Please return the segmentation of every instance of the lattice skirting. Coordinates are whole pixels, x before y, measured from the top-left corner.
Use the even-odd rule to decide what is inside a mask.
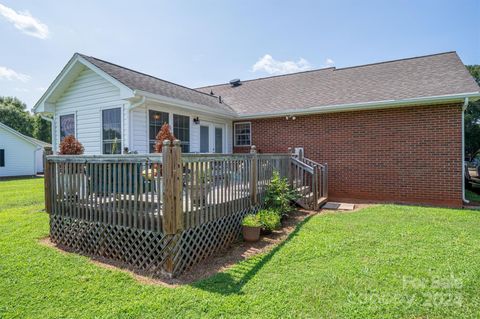
[[[158,274],[162,272],[167,272],[173,276],[177,276],[211,255],[220,250],[227,248],[234,240],[238,239],[241,229],[241,220],[251,209],[243,210],[193,228],[182,231],[174,235],[166,235],[160,232],[154,232],[120,226],[116,226],[95,222],[90,222],[54,215],[50,215],[50,235],[53,243],[65,246],[77,252],[111,259],[120,261],[136,269],[153,274]]]
[[[249,208],[244,210],[231,214],[193,228],[182,231],[179,237],[174,240],[175,243],[173,253],[175,257],[173,273],[174,276],[179,275],[201,261],[218,251],[226,248],[239,237],[241,230],[241,221],[246,214],[253,210]]]
[[[155,232],[105,224],[96,222],[90,222],[57,216],[58,215],[50,215],[50,235],[52,242],[72,249],[76,252],[99,256],[123,262],[131,266],[136,269],[154,273],[161,271],[162,267],[170,253],[168,247],[173,236],[167,236],[160,232]]]

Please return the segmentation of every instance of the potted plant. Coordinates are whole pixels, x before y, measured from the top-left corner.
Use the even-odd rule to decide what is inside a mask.
[[[244,217],[244,218],[242,222],[242,232],[244,240],[250,242],[254,242],[258,241],[260,237],[261,225],[258,215],[253,214],[249,214]]]
[[[274,230],[278,229],[281,225],[281,215],[278,210],[270,209],[262,209],[257,213],[260,223],[262,227],[261,228],[262,233],[267,234],[269,234]]]

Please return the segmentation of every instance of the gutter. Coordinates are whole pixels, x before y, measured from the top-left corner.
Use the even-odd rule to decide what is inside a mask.
[[[40,113],[39,112],[39,116],[43,119],[53,124],[53,119],[49,117],[47,117],[43,115]]]
[[[145,95],[144,97],[143,95],[141,99],[139,102],[132,104],[130,104],[127,108],[127,110],[130,110],[135,108],[145,103],[146,99]]]
[[[139,90],[135,90],[134,93],[136,96],[140,96],[152,99],[167,104],[186,109],[198,112],[202,112],[211,115],[218,116],[222,116],[230,119],[238,117],[238,114],[234,111],[229,112],[229,111],[218,109],[213,109],[199,104],[168,97]]]
[[[467,204],[471,202],[470,201],[466,199],[465,190],[465,112],[468,106],[469,102],[469,98],[465,97],[463,106],[462,107],[462,119],[461,123],[462,127],[462,197],[463,203]]]
[[[473,98],[477,99],[480,98],[480,92],[468,92],[464,93],[449,95],[431,96],[425,97],[394,100],[389,100],[355,103],[311,107],[304,109],[291,109],[273,112],[257,113],[248,113],[237,116],[241,119],[252,119],[276,117],[291,115],[302,115],[326,113],[363,110],[377,109],[398,107],[422,104],[453,102],[467,98]]]

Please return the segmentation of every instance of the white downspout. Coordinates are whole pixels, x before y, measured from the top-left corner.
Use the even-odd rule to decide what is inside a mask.
[[[41,114],[39,114],[41,118],[49,122],[50,122],[51,126],[51,136],[52,148],[52,152],[56,153],[55,152],[56,150],[55,141],[55,131],[54,122],[53,118],[50,118],[45,116]]]
[[[146,96],[142,96],[141,100],[135,103],[130,103],[130,104],[126,109],[128,116],[127,122],[129,127],[128,128],[128,147],[130,152],[134,146],[133,137],[133,123],[131,114],[131,110],[140,106],[144,104],[146,100]],[[148,135],[148,124],[147,126],[147,137]],[[123,154],[123,149],[122,152]]]
[[[464,129],[465,122],[464,115],[467,108],[468,107],[469,99],[467,96],[464,100],[464,103],[462,109],[462,124],[461,122],[462,128],[462,199],[464,203],[468,204],[469,200],[466,199],[465,190],[465,138],[465,127]]]

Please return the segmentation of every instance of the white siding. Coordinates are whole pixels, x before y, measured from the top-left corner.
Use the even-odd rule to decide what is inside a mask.
[[[148,111],[149,109],[170,113],[170,124],[173,125],[173,114],[185,115],[190,117],[190,152],[195,153],[200,152],[200,125],[194,124],[193,119],[198,116],[200,120],[200,123],[207,122],[224,125],[225,134],[224,147],[227,153],[232,153],[232,121],[214,117],[202,115],[189,111],[184,110],[158,103],[149,102],[144,105],[136,108],[130,111],[131,121],[131,141],[130,150],[140,153],[148,153]]]
[[[120,90],[109,82],[90,69],[84,69],[59,99],[56,104],[55,129],[54,147],[58,152],[58,146],[60,141],[59,122],[59,116],[67,114],[75,114],[75,127],[76,137],[83,145],[85,149],[85,154],[101,154],[102,137],[101,130],[101,110],[118,107],[123,107],[125,103],[120,97]],[[128,125],[122,125],[122,140],[125,140],[128,135]],[[125,124],[125,116],[123,113],[123,124]],[[126,146],[125,142],[121,147]]]
[[[0,127],[0,149],[5,149],[5,166],[0,168],[0,177],[31,175],[35,175],[35,154],[36,146],[26,141],[22,138]]]
[[[148,153],[148,142],[147,144],[148,139],[147,130],[148,126],[147,121],[147,112],[145,106],[140,106],[130,111],[131,123],[131,142],[130,151],[136,151],[139,153]]]

